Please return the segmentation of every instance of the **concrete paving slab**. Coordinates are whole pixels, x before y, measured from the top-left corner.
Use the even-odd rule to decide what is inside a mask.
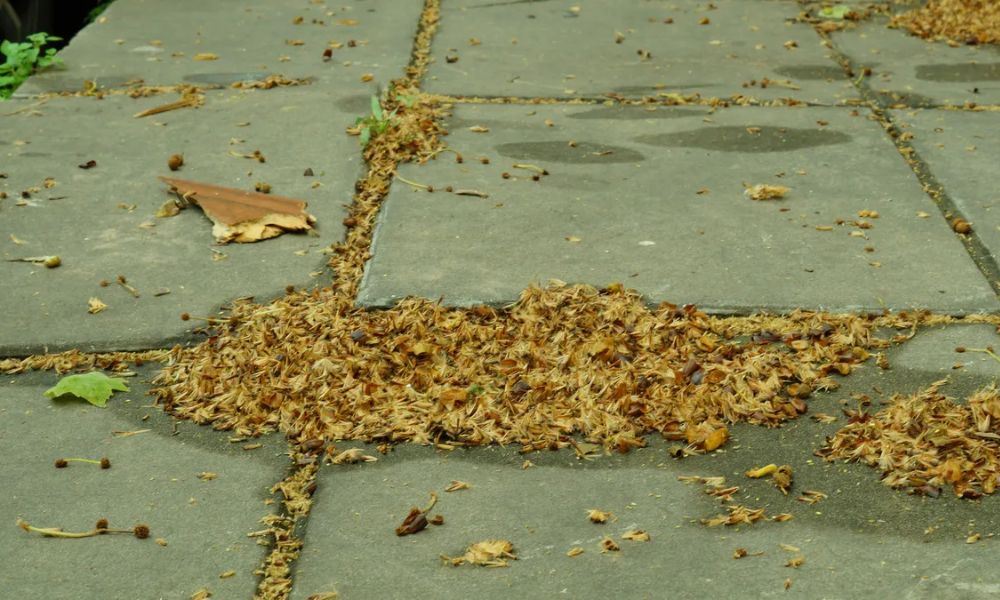
[[[1000,130],[1000,112],[980,112],[932,110],[892,111],[893,118],[914,136],[912,143],[933,174],[943,186],[955,205],[975,227],[974,231],[994,256],[1000,256],[1000,230],[997,226],[1000,215],[1000,193],[995,184],[994,174],[1000,159],[1000,141],[994,133]]]
[[[446,94],[479,96],[592,97],[614,92],[628,97],[653,96],[664,92],[699,93],[707,97],[728,97],[738,94],[762,99],[789,98],[832,105],[858,96],[841,68],[833,61],[810,26],[792,22],[801,9],[795,2],[759,0],[725,0],[709,3],[692,0],[657,1],[627,4],[608,0],[573,4],[484,0],[451,0],[443,2],[441,26],[432,46],[434,61],[425,84],[427,91]]]
[[[338,591],[344,598],[449,598],[570,597],[583,599],[617,597],[643,598],[774,597],[785,595],[784,579],[792,578],[790,593],[806,598],[989,598],[1000,589],[993,535],[1000,532],[1000,512],[996,498],[968,502],[946,495],[933,499],[893,491],[881,485],[877,471],[857,464],[827,463],[811,454],[846,420],[842,415],[838,423],[823,424],[804,418],[778,429],[743,426],[734,428],[734,439],[721,453],[678,460],[669,458],[663,441],[632,453],[579,461],[571,452],[519,454],[513,449],[487,448],[448,452],[403,445],[373,464],[323,467],[292,597],[299,600],[323,591]],[[845,379],[840,390],[810,398],[810,411],[839,415],[854,391],[870,393],[876,406],[894,392],[911,393],[937,379],[943,367],[953,375],[945,393],[960,396],[996,378],[1000,370],[992,360],[980,371],[951,369],[954,345],[1000,341],[988,325],[931,330],[889,354],[891,370],[864,367]],[[731,528],[706,528],[697,521],[720,513],[723,508],[698,485],[678,482],[678,475],[722,476],[742,489],[733,499],[749,507],[764,507],[769,514],[792,513],[792,521]],[[438,554],[458,555],[468,544],[488,538],[510,539],[520,558],[505,569],[444,566]],[[393,532],[411,506],[424,506],[432,489],[441,497],[431,514],[442,514],[446,523],[400,539]],[[747,479],[742,472],[771,462],[792,464],[796,478],[792,493],[785,497],[767,481]],[[830,497],[812,506],[794,500],[805,488],[823,491]],[[587,509],[611,510],[617,519],[601,526],[587,521]],[[622,540],[625,530],[645,529],[653,538],[647,544]],[[621,552],[601,553],[599,543],[606,534],[621,544]],[[449,493],[442,492],[452,479],[468,482],[470,489]],[[733,552],[739,547],[764,554],[733,560]],[[784,566],[795,555],[806,559],[799,569]],[[964,543],[969,533],[981,533],[981,544]],[[576,545],[585,551],[574,559],[565,554]],[[800,551],[788,553],[779,544],[795,545]],[[535,466],[521,469],[526,458]]]
[[[53,99],[37,107],[20,100],[4,106],[27,110],[0,118],[0,189],[9,195],[0,204],[0,255],[4,259],[59,254],[63,265],[53,270],[21,262],[0,261],[0,306],[7,317],[0,321],[0,357],[71,348],[98,350],[162,347],[185,339],[191,324],[180,321],[180,312],[206,316],[236,297],[255,296],[262,301],[283,293],[287,285],[311,287],[330,281],[323,249],[343,236],[342,220],[353,195],[353,185],[364,169],[356,139],[342,133],[358,113],[351,106],[361,95],[337,103],[307,87],[251,92],[226,91],[209,93],[203,108],[178,110],[140,119],[132,118],[135,112],[170,101],[162,96],[135,100],[122,96],[93,99]],[[171,197],[158,174],[250,190],[260,181],[270,183],[274,194],[303,199],[316,219],[318,237],[288,234],[258,243],[214,246],[211,221],[195,206],[172,218],[155,218],[156,210]],[[174,153],[184,153],[185,165],[177,172],[169,171],[166,160]],[[87,301],[96,296],[109,306],[103,313],[87,314]],[[142,294],[136,299],[114,282],[119,273]],[[267,162],[232,156],[231,152],[247,154],[259,149]],[[77,166],[91,160],[98,166],[84,170]],[[44,188],[46,178],[54,179],[54,187]],[[21,191],[39,188],[23,199]],[[100,280],[111,281],[111,287],[99,287]],[[170,295],[153,295],[164,288]],[[310,167],[315,176],[303,176]]]
[[[130,379],[131,392],[116,394],[103,410],[78,401],[50,401],[42,393],[59,379],[53,372],[4,377],[0,389],[0,448],[5,458],[0,467],[6,489],[0,515],[5,531],[0,537],[0,557],[6,565],[3,579],[4,597],[64,600],[83,598],[140,598],[186,600],[198,589],[209,589],[215,598],[251,598],[257,582],[254,572],[267,551],[246,534],[262,528],[258,520],[271,509],[262,502],[270,496],[268,488],[283,477],[288,464],[283,441],[277,436],[258,439],[266,446],[245,452],[240,444],[226,442],[229,434],[181,422],[174,437],[171,419],[159,409],[149,407],[143,382]],[[17,517],[39,527],[61,527],[68,531],[90,531],[99,517],[108,519],[112,527],[132,528],[137,522],[150,526],[150,540],[117,534],[83,539],[47,538],[15,528]],[[71,463],[64,469],[55,469],[52,462],[58,457],[109,457],[112,467],[106,471],[93,464]],[[121,438],[112,432],[145,430],[149,431]],[[202,472],[216,473],[215,480],[199,479]],[[166,540],[165,547],[155,542],[156,537]],[[226,571],[235,571],[234,575],[219,578]]]
[[[597,285],[620,282],[639,290],[652,302],[695,303],[706,310],[739,311],[801,307],[847,310],[916,307],[955,312],[991,310],[999,305],[992,291],[878,124],[862,113],[840,108],[733,108],[714,112],[692,107],[526,106],[457,106],[449,125],[449,144],[464,155],[462,165],[446,159],[400,169],[405,178],[434,185],[438,193],[415,192],[400,182],[395,183],[382,211],[359,303],[383,307],[408,294],[438,299],[453,305],[512,302],[526,285],[554,278]],[[791,188],[784,200],[755,202],[744,196],[744,185],[781,184]],[[488,199],[439,192],[449,186],[488,192]],[[512,165],[527,162],[552,172],[533,182],[533,172]],[[858,217],[862,210],[877,211],[880,218]],[[468,130],[475,124],[491,129],[487,134]],[[930,212],[932,218],[917,218],[918,211]]]
[[[17,91],[19,95],[81,90],[85,80],[95,81],[103,87],[115,87],[140,78],[148,85],[168,85],[184,83],[227,86],[233,82],[279,74],[294,78],[311,77],[329,94],[357,93],[404,75],[423,3],[412,1],[389,5],[372,0],[355,0],[349,5],[298,0],[289,3],[264,0],[217,1],[179,0],[165,3],[155,0],[117,0],[98,20],[81,31],[60,54],[66,65],[34,76]],[[323,51],[332,45],[338,45],[329,61],[324,61]],[[216,60],[199,60],[196,56],[214,53]],[[372,75],[371,82],[360,81],[366,73]]]
[[[915,107],[938,105],[961,105],[967,102],[982,104],[1000,104],[1000,49],[990,45],[951,47],[944,43],[931,43],[900,30],[891,30],[886,27],[887,18],[875,17],[856,28],[832,34],[835,47],[850,57],[858,72],[865,67],[870,67],[874,73],[867,80],[868,85],[881,94],[888,104]]]

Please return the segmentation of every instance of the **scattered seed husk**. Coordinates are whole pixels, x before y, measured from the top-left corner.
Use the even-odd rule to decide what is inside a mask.
[[[455,566],[469,564],[487,567],[508,567],[508,560],[516,560],[517,556],[513,553],[513,545],[509,540],[489,539],[470,545],[462,556],[452,557],[442,554],[441,559]]]
[[[784,198],[789,188],[780,185],[762,184],[758,184],[747,187],[744,191],[745,195],[752,200],[759,201],[779,199]]]
[[[469,489],[470,485],[463,481],[456,480],[452,480],[450,484],[445,488],[444,492],[452,492],[460,490]]]
[[[378,460],[377,457],[365,454],[363,450],[359,448],[351,448],[353,449],[346,450],[333,457],[330,461],[333,464],[341,465],[342,464],[354,464],[364,462],[374,462]]]
[[[632,541],[641,542],[646,542],[650,541],[651,537],[646,531],[642,530],[629,530],[622,535],[623,539]]]
[[[588,517],[591,522],[600,524],[605,523],[610,519],[614,519],[613,513],[599,510],[597,509],[591,509],[587,511]]]
[[[749,508],[742,505],[733,503],[726,506],[728,514],[720,515],[701,520],[701,523],[709,527],[715,527],[721,525],[730,526],[742,524],[752,524],[766,518],[765,508]]]

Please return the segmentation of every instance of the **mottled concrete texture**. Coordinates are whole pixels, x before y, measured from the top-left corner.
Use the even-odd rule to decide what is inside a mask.
[[[5,282],[0,305],[7,318],[0,320],[0,356],[67,349],[102,350],[160,347],[184,340],[193,323],[180,321],[181,311],[205,317],[237,297],[253,296],[262,301],[283,293],[286,286],[324,286],[331,276],[322,250],[343,236],[342,220],[363,164],[356,140],[343,134],[343,128],[353,122],[358,95],[334,101],[306,87],[264,91],[208,93],[205,106],[136,119],[134,113],[170,100],[162,96],[135,100],[127,97],[55,99],[34,107],[21,100],[10,104],[27,110],[0,118],[0,188],[10,197],[0,202],[0,256],[5,259],[58,254],[63,265],[53,270],[23,262],[0,262],[0,278]],[[269,182],[274,194],[303,199],[317,220],[316,235],[290,234],[255,244],[215,245],[211,221],[195,206],[171,218],[156,218],[157,209],[171,197],[158,174],[249,190],[258,182]],[[169,171],[166,160],[174,153],[183,153],[186,164],[177,172]],[[87,302],[95,296],[109,306],[102,314],[87,314]],[[142,295],[138,299],[114,282],[120,274]],[[234,156],[260,150],[267,162]],[[108,288],[98,286],[101,279],[112,282]],[[91,159],[97,167],[80,169]],[[302,175],[310,167],[315,176]]]
[[[433,46],[435,62],[426,86],[431,92],[470,96],[585,97],[614,93],[626,96],[655,96],[662,93],[698,94],[726,98],[738,94],[761,99],[790,98],[833,105],[858,96],[852,85],[809,26],[791,22],[801,9],[793,2],[726,0],[709,3],[692,0],[622,3],[609,0],[571,4],[552,2],[499,2],[491,0],[450,0],[443,3],[443,24]]]
[[[262,502],[270,496],[268,488],[283,477],[288,464],[280,438],[265,440],[266,446],[253,451],[243,451],[240,444],[227,443],[227,434],[183,423],[175,430],[160,409],[148,406],[145,384],[130,378],[131,392],[117,393],[103,410],[80,401],[47,399],[42,393],[59,379],[54,373],[4,377],[0,383],[0,473],[6,483],[0,518],[5,532],[0,537],[0,559],[5,564],[4,597],[62,600],[85,598],[156,598],[186,600],[196,591],[205,587],[217,598],[250,598],[256,586],[255,570],[267,551],[246,534],[262,528],[258,520],[273,510]],[[79,539],[56,539],[28,533],[14,526],[18,517],[37,527],[56,527],[78,532],[91,530],[99,518],[107,518],[111,527],[130,528],[141,522],[150,528],[150,538],[142,540],[126,534]],[[61,470],[52,466],[56,458],[110,458],[112,468],[105,470],[94,464],[73,463]],[[216,473],[214,480],[199,479],[202,472]],[[124,437],[114,432],[148,431]],[[219,578],[226,571],[235,571],[234,575]]]
[[[408,294],[442,299],[452,305],[513,302],[525,286],[553,279],[602,285],[620,281],[643,292],[650,302],[695,303],[708,310],[748,310],[805,307],[844,310],[918,307],[961,312],[996,308],[993,292],[879,125],[865,112],[839,108],[734,108],[715,112],[699,107],[512,106],[456,106],[448,144],[464,156],[460,165],[446,155],[423,166],[402,168],[405,178],[433,185],[436,193],[417,192],[397,180],[380,217],[371,260],[359,302],[383,307]],[[744,193],[745,187],[763,183],[790,187],[785,199],[753,202]],[[488,198],[445,193],[446,186],[483,191]],[[525,163],[550,172],[533,181],[534,171],[514,166]],[[858,216],[863,210],[878,211],[878,219]],[[485,134],[470,131],[473,126],[489,128]]]

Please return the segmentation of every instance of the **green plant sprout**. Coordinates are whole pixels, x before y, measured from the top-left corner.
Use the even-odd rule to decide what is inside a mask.
[[[5,40],[0,43],[0,52],[5,58],[5,62],[0,65],[0,99],[8,99],[13,94],[14,90],[30,76],[37,71],[62,62],[54,48],[49,48],[42,51],[42,47],[51,42],[61,40],[61,38],[40,32],[28,36],[26,42],[16,43]]]
[[[387,115],[386,115],[381,106],[378,97],[373,95],[371,98],[371,114],[364,117],[359,117],[356,121],[355,126],[360,128],[359,141],[362,146],[367,146],[373,137],[383,133],[393,124],[393,119],[398,109],[395,109]]]

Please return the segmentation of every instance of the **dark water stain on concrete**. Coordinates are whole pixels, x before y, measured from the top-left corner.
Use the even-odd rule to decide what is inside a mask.
[[[83,89],[87,83],[87,79],[59,74],[48,74],[44,72],[33,76],[27,81],[21,91],[30,93],[72,91],[77,91]],[[130,75],[126,74],[113,76],[96,76],[89,79],[95,81],[100,89],[106,89],[124,87],[130,82],[140,78],[139,75]]]
[[[209,85],[218,85],[227,86],[237,82],[248,81],[262,80],[267,77],[270,73],[266,72],[218,72],[214,73],[201,73],[185,75],[183,79],[185,82]]]
[[[750,153],[785,152],[815,147],[845,143],[853,139],[848,135],[841,132],[822,129],[805,129],[799,128],[749,125],[745,126],[702,127],[697,129],[673,133],[650,134],[636,137],[636,141],[652,145],[670,147],[687,147],[718,151]]]
[[[341,111],[361,116],[369,114],[371,107],[370,95],[354,95],[346,96],[336,100],[332,103]]]
[[[611,106],[592,109],[567,115],[570,119],[578,119],[640,120],[651,119],[671,119],[695,117],[703,117],[708,111],[700,109],[665,107],[657,107],[653,110],[637,106]]]
[[[996,63],[939,64],[918,65],[915,69],[916,77],[921,80],[940,82],[966,82],[989,81],[1000,81],[1000,62]]]
[[[888,105],[900,105],[912,108],[931,108],[939,105],[940,103],[932,98],[918,93],[901,91],[886,90],[882,90],[877,93],[881,100]]]
[[[560,141],[524,142],[502,144],[494,147],[500,154],[507,157],[522,160],[532,160],[576,164],[596,164],[633,163],[645,160],[645,155],[625,147],[588,142],[575,142],[575,146],[570,146],[569,139]]]
[[[846,79],[846,75],[843,69],[839,66],[823,64],[809,64],[803,65],[784,66],[774,69],[776,73],[795,79],[810,80]]]

